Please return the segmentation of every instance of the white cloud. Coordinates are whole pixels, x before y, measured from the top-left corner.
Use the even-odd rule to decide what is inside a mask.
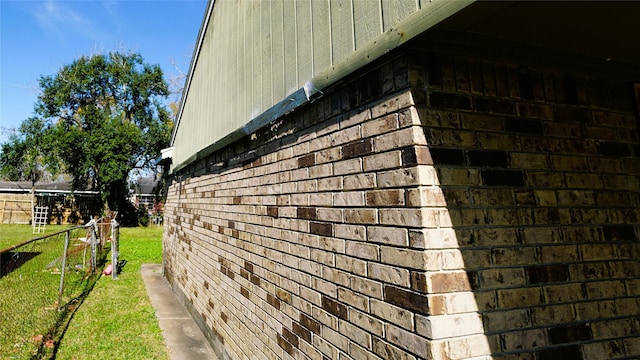
[[[48,37],[54,37],[61,41],[72,41],[80,37],[92,40],[98,42],[103,42],[105,38],[109,37],[108,32],[102,30],[100,26],[93,19],[100,14],[88,14],[82,13],[81,9],[86,5],[91,3],[84,1],[69,1],[47,0],[45,1],[36,3],[39,5],[34,10],[33,14],[38,25]]]

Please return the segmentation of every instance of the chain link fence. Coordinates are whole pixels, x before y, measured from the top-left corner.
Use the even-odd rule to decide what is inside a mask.
[[[45,236],[32,239],[0,251],[0,359],[33,359],[48,358],[60,336],[65,324],[96,283],[107,260],[107,254],[111,251],[112,277],[117,278],[118,250],[118,223],[110,218],[100,218],[82,226],[77,226]]]

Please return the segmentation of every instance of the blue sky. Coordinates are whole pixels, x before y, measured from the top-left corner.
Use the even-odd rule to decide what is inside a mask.
[[[135,52],[140,53],[146,63],[160,65],[167,80],[188,72],[189,65],[207,3],[205,0],[0,0],[0,143],[7,141],[11,128],[15,128],[25,119],[33,115],[33,106],[37,99],[37,87],[39,76],[55,74],[63,66],[69,64],[81,56],[114,51]]]

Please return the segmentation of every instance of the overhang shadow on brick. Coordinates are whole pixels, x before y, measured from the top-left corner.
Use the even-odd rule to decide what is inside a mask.
[[[475,296],[487,339],[494,355],[526,353],[539,359],[580,359],[593,353],[599,342],[611,344],[608,356],[624,356],[626,351],[632,352],[637,338],[632,319],[625,316],[640,310],[639,294],[633,285],[640,274],[639,219],[638,134],[634,114],[637,110],[631,87],[634,77],[596,75],[581,68],[555,67],[514,57],[509,60],[447,52],[435,53],[419,50],[414,57],[421,65],[413,68],[425,82],[413,89],[427,144],[408,151],[417,164],[435,166],[464,263],[470,289]],[[607,327],[619,329],[607,335]]]

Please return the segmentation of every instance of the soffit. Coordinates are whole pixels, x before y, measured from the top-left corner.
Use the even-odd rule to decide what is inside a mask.
[[[621,2],[556,2],[552,1],[492,2],[478,1],[438,24],[434,29],[450,32],[459,32],[526,44],[541,48],[600,59],[604,61],[632,64],[640,64],[640,51],[633,37],[637,35],[637,23],[640,12],[640,2],[631,1]]]

